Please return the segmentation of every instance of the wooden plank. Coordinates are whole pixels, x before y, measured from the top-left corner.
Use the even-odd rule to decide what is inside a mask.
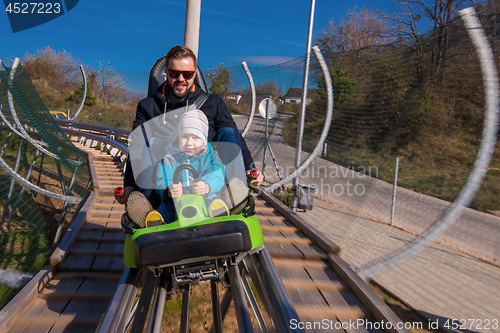
[[[352,319],[354,320],[364,318],[364,313],[357,307],[332,307],[325,305],[326,306],[303,305],[296,305],[295,308],[299,317],[303,320],[311,317],[332,319],[337,318],[342,321]]]
[[[111,171],[96,171],[96,175],[115,175],[113,176],[118,177],[118,175],[122,175],[122,172],[120,171],[113,171],[109,170]],[[121,178],[123,179],[123,175]]]
[[[90,222],[88,221],[82,226],[81,231],[86,230],[103,229],[107,228],[106,227],[106,222]]]
[[[97,161],[101,164],[111,165],[120,166],[120,163],[115,161],[110,161],[102,160]]]
[[[105,217],[99,216],[101,217],[94,216],[90,216],[86,219],[90,222],[100,222],[117,223],[121,223],[121,217],[117,218],[116,216],[112,217]]]
[[[292,268],[288,267],[282,267],[276,267],[278,274],[282,280],[310,280],[310,278],[307,272],[304,268],[305,267],[296,267]]]
[[[110,300],[114,296],[114,292],[109,292],[103,293],[105,292],[82,293],[74,293],[66,292],[68,293],[59,292],[57,293],[49,293],[47,294],[43,293],[39,294],[39,298],[46,300],[53,299],[71,299],[75,298],[84,299],[88,299],[93,300],[91,299],[104,300]]]
[[[270,204],[281,214],[290,222],[320,247],[327,253],[332,253],[337,254],[340,252],[340,248],[333,242],[308,223],[278,200],[271,194],[265,190],[263,188],[260,192],[260,196],[264,199]]]
[[[284,259],[278,258],[274,259],[273,257],[273,262],[276,268],[277,267],[287,267],[294,268],[301,267],[317,269],[324,269],[329,267],[327,263],[323,261],[300,260],[292,259]]]
[[[308,259],[317,260],[327,260],[328,256],[321,248],[314,244],[306,244],[294,243],[294,246],[303,254],[304,258]]]
[[[115,241],[124,241],[127,235],[123,233],[121,227],[120,229],[112,230],[105,230],[103,236],[102,235],[102,240]]]
[[[95,249],[97,250],[71,250],[70,254],[77,256],[109,256],[107,257],[113,256],[117,256],[121,257],[123,255],[123,251],[120,252],[116,251],[108,251],[100,250]]]
[[[122,235],[124,236],[120,238],[111,236],[111,235],[108,237],[78,237],[79,242],[80,241],[93,242],[102,242],[100,243],[109,242],[124,242],[124,238],[127,236],[123,234],[120,235],[119,233],[120,237]]]
[[[299,289],[303,289],[307,290],[312,289],[319,289],[323,292],[324,291],[339,291],[344,289],[344,285],[337,281],[316,281],[309,279],[282,279],[283,284],[287,289],[293,287]]]
[[[92,266],[92,270],[95,271],[113,271],[122,272],[125,268],[124,264],[123,263],[123,258],[120,256],[97,256]]]
[[[266,244],[269,243],[291,244],[302,244],[309,245],[311,244],[311,240],[307,238],[295,237],[274,236],[268,236],[264,235],[264,241]]]
[[[100,244],[98,241],[83,241],[77,240],[73,245],[69,251],[69,253],[76,255],[91,254],[96,254]]]
[[[67,326],[70,324],[75,325],[79,325],[92,324],[97,326],[102,318],[102,315],[86,316],[87,317],[79,316],[76,314],[69,315],[59,316],[56,315],[48,317],[39,317],[23,318],[22,322],[16,322],[16,325],[7,333],[22,332],[31,332],[35,333],[46,332],[52,332],[51,327],[56,325],[63,326]]]
[[[92,215],[99,214],[115,215],[119,215],[121,216],[126,211],[117,211],[107,210],[109,211],[103,210],[98,210],[94,209],[90,211],[90,214],[94,214]]]
[[[95,321],[90,323],[86,322],[73,322],[67,323],[61,322],[57,322],[50,331],[50,333],[95,333],[97,330],[100,321],[99,317],[94,320]],[[83,320],[78,320],[81,321]]]
[[[53,300],[47,301],[37,298],[29,305],[24,313],[15,321],[7,332],[7,333],[22,332],[30,333],[31,332],[49,332],[50,329],[54,324],[68,302],[67,300]]]
[[[266,226],[261,226],[263,231],[266,232],[276,232],[291,233],[295,233],[299,230],[296,227],[292,226],[286,226],[264,225]]]
[[[99,181],[101,185],[106,185],[110,184],[115,186],[119,186],[123,183],[121,181],[115,180],[101,180]]]
[[[78,271],[86,270],[90,270],[91,267],[94,260],[95,256],[91,255],[81,256],[70,254],[65,259],[60,265],[60,269],[61,271],[68,270],[80,270]]]
[[[304,290],[291,287],[292,288],[287,288],[287,292],[292,302],[296,308],[299,306],[301,306],[324,307],[328,305],[325,301],[320,292],[316,289],[312,289]],[[300,318],[300,313],[299,316]]]
[[[102,195],[98,197],[104,201],[110,201],[108,200],[115,201],[116,203],[114,196],[110,196]]]
[[[93,206],[95,207],[112,208],[122,208],[124,211],[124,205],[122,205],[118,203],[101,203],[95,202]]]
[[[78,320],[82,320],[85,318],[95,318],[95,320],[99,320],[104,314],[108,306],[109,302],[108,300],[101,300],[93,299],[95,300],[79,299],[72,299],[64,310],[61,316],[63,318],[67,316]]]
[[[303,254],[294,247],[293,244],[273,243],[265,243],[265,246],[269,253],[273,259],[278,258],[290,258],[303,259]]]
[[[124,242],[112,241],[114,242],[109,242],[101,243],[99,249],[99,253],[116,253],[119,255],[123,255]]]
[[[104,232],[104,230],[100,229],[92,229],[90,230],[81,230],[77,237],[77,240],[88,239],[94,238],[97,239],[101,238]]]
[[[309,275],[313,280],[318,281],[342,281],[342,280],[331,268],[321,269],[316,269],[307,267],[306,269]]]
[[[255,210],[256,210],[257,213],[265,214],[266,213],[271,213],[275,211],[276,210],[272,207],[256,206]]]

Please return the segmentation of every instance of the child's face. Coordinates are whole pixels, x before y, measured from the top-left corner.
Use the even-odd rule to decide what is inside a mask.
[[[202,139],[197,136],[193,134],[184,134],[180,136],[179,141],[179,145],[182,152],[191,157],[199,153],[203,147],[204,143]]]

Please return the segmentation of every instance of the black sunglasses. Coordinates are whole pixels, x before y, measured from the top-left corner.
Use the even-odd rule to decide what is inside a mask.
[[[193,77],[196,72],[197,71],[182,71],[167,69],[168,76],[172,78],[177,79],[182,73],[183,78],[187,80],[189,80]]]

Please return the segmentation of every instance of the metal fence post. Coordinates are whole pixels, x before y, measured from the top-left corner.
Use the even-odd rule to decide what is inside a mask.
[[[400,157],[396,158],[396,165],[394,182],[393,191],[393,198],[392,202],[391,217],[390,224],[392,227],[394,223],[395,209],[396,195],[397,189],[398,173],[399,165],[399,158]]]

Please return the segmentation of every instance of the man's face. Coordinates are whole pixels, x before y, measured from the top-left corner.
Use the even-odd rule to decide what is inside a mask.
[[[180,71],[194,72],[195,70],[194,60],[191,57],[181,58],[182,59],[173,58],[169,59],[166,70],[167,74],[167,82],[169,90],[169,99],[173,101],[179,101],[184,99],[188,95],[191,90],[193,86],[196,73],[195,73],[188,79],[182,74],[177,73]],[[173,77],[171,75],[173,71]]]

